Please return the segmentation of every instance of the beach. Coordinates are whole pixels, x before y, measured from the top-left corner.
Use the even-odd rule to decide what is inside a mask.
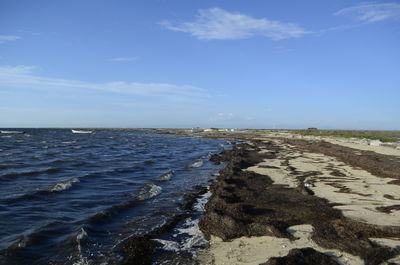
[[[232,151],[224,151],[218,157],[214,157],[215,162],[223,161],[227,164],[210,188],[211,196],[205,207],[205,213],[199,224],[200,228],[209,240],[209,246],[198,258],[199,264],[368,264],[400,264],[400,155],[399,149],[364,145],[355,141],[337,138],[303,137],[287,134],[266,134],[226,133],[224,137],[240,138],[246,142],[235,146]],[[218,137],[209,133],[207,137]]]

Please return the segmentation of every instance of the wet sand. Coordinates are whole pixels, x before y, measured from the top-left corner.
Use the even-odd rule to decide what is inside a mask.
[[[211,187],[212,196],[206,206],[206,212],[200,223],[200,228],[210,240],[210,246],[199,258],[199,264],[372,264],[400,264],[400,158],[389,149],[380,148],[376,153],[372,147],[356,149],[357,145],[341,144],[326,141],[297,139],[293,137],[272,137],[260,134],[255,135],[237,134],[233,137],[249,140],[249,143],[237,145],[232,151],[224,151],[220,157],[213,157],[215,161],[224,160],[227,164]]]

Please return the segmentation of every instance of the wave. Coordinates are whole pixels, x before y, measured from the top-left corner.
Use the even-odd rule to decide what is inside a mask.
[[[187,238],[184,239],[182,243],[182,250],[186,250],[191,252],[195,250],[196,248],[204,246],[207,244],[207,240],[205,239],[204,235],[200,229],[198,224],[200,220],[192,219],[187,219],[185,223],[182,228],[178,228],[179,234],[186,234]]]
[[[60,182],[54,185],[47,190],[50,192],[54,192],[63,191],[68,189],[71,188],[73,183],[81,182],[76,178],[72,178],[65,181],[61,182]]]
[[[161,244],[162,244],[162,248],[167,251],[180,252],[187,252],[193,254],[191,255],[196,255],[198,250],[206,246],[208,242],[205,238],[198,225],[199,219],[194,219],[188,218],[185,222],[180,228],[176,228],[175,231],[178,233],[174,233],[172,237],[174,238],[173,240],[153,239]]]
[[[0,253],[5,252],[11,254],[16,250],[24,248],[42,244],[47,241],[47,239],[57,234],[65,228],[65,224],[61,222],[56,221],[54,222],[50,222],[42,226],[35,229],[30,230],[30,232],[26,233],[18,238],[10,245],[6,248],[1,250]],[[18,254],[17,252],[13,254]]]
[[[51,167],[50,168],[46,168],[39,170],[30,170],[21,172],[17,172],[7,173],[0,176],[0,179],[9,179],[21,176],[32,176],[49,173],[56,173],[60,171],[60,169]]]
[[[169,171],[161,175],[157,178],[154,180],[159,181],[166,181],[170,180],[174,173],[174,171],[172,170]]]
[[[84,228],[80,228],[79,232],[78,233],[75,238],[77,246],[77,255],[76,259],[78,259],[72,264],[75,265],[88,265],[89,263],[87,258],[83,255],[81,242],[85,240],[88,236]]]
[[[12,166],[10,165],[3,164],[1,165],[0,163],[0,170],[9,168],[10,167]]]
[[[211,192],[208,190],[205,194],[201,195],[201,197],[197,199],[197,202],[193,205],[193,209],[199,212],[205,212],[205,208],[204,208],[206,204],[211,196]]]
[[[141,201],[149,199],[154,197],[161,193],[162,189],[161,187],[154,184],[146,184],[140,191],[139,196],[138,194],[137,199]]]
[[[26,247],[30,240],[29,236],[25,235],[21,237],[7,248],[5,250],[7,251],[20,249]]]
[[[72,187],[72,184],[75,183],[80,182],[78,178],[72,178],[65,181],[57,183],[50,187],[49,188],[36,190],[32,192],[29,192],[20,196],[5,199],[4,201],[8,203],[16,203],[20,202],[25,201],[39,200],[42,196],[46,196],[52,194],[56,192],[67,190]]]
[[[162,188],[156,185],[152,184],[147,184],[140,190],[139,194],[134,199],[123,202],[119,204],[112,205],[112,206],[106,209],[101,212],[96,213],[96,214],[89,218],[89,222],[97,224],[97,223],[101,223],[103,222],[108,218],[118,214],[119,212],[132,207],[140,201],[143,201],[154,197],[161,193],[162,189]]]
[[[189,167],[192,168],[197,168],[202,166],[203,164],[203,160],[201,159],[197,159],[197,160],[190,164]]]
[[[132,199],[134,200],[129,200],[119,204],[113,205],[109,207],[101,212],[99,212],[89,218],[89,222],[93,224],[95,224],[104,223],[107,219],[108,218],[118,214],[118,212],[119,212],[132,207],[138,202],[137,199]]]
[[[147,184],[140,190],[139,195],[135,196],[135,198],[118,204],[113,205],[102,211],[97,213],[96,214],[89,218],[89,222],[93,224],[103,223],[104,222],[109,218],[118,214],[119,212],[132,207],[138,203],[138,202],[146,200],[154,197],[161,193],[162,189],[162,188],[156,185],[152,184]]]
[[[162,246],[163,250],[175,252],[177,252],[181,251],[181,247],[178,242],[167,240],[159,239],[155,239],[153,240],[160,243],[164,246]]]
[[[75,141],[65,141],[60,143],[64,144],[72,144],[77,142]]]

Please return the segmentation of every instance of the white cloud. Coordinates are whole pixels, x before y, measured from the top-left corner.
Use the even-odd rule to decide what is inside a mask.
[[[14,41],[19,39],[22,37],[11,35],[0,35],[0,44],[10,41]]]
[[[236,13],[231,13],[219,8],[214,8],[206,10],[200,10],[194,22],[186,22],[174,24],[169,21],[165,21],[161,22],[161,25],[170,30],[189,33],[199,39],[210,40],[239,39],[244,39],[259,35],[264,36],[273,40],[277,40],[300,37],[311,32],[310,32],[295,24],[269,20],[265,18],[257,19],[244,14]]]
[[[75,80],[71,80],[56,78],[52,78],[42,77],[35,74],[34,71],[38,67],[21,65],[19,66],[0,66],[0,85],[4,84],[8,87],[19,87],[33,89],[49,89],[53,90],[58,89],[65,89],[69,90],[73,89],[82,90],[95,90],[120,94],[151,97],[160,97],[172,100],[187,100],[204,99],[210,97],[206,94],[205,90],[194,86],[186,85],[178,85],[163,83],[150,83],[130,82],[116,81],[118,82],[97,83],[93,83]]]
[[[379,3],[367,2],[365,3],[361,3],[357,5],[350,7],[342,9],[334,14],[340,16],[344,15],[353,16],[358,20],[364,22],[371,23],[385,20],[390,19],[400,19],[400,3]]]
[[[133,61],[137,59],[136,57],[114,57],[116,58],[112,58],[111,61],[123,62],[123,61],[127,62],[125,61]]]

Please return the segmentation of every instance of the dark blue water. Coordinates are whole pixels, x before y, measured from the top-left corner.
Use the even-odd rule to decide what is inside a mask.
[[[220,167],[212,165],[208,160],[210,154],[218,152],[230,144],[222,140],[160,134],[155,132],[126,130],[96,130],[89,134],[74,134],[69,130],[53,129],[25,129],[26,134],[0,134],[0,264],[118,264],[121,260],[119,244],[130,237],[145,234],[149,231],[164,224],[170,217],[182,211],[178,205],[184,202],[183,195],[197,185],[206,185]],[[160,239],[167,249],[173,251],[177,249],[190,252],[199,236],[193,226],[196,220],[186,220],[185,224],[176,229],[186,235],[186,238],[178,237],[181,242]]]

